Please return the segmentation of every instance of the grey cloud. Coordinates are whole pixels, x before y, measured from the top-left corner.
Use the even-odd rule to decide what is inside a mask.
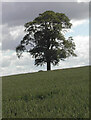
[[[32,2],[32,0],[2,0],[2,2]],[[55,2],[55,0],[33,0],[33,2]],[[56,0],[56,2],[77,2],[77,0]]]
[[[89,21],[91,25],[91,0],[89,3]]]
[[[43,12],[47,10],[51,10],[57,12],[65,13],[70,19],[85,19],[89,17],[89,3],[85,3],[69,2],[5,2],[3,3],[2,4],[2,23],[5,24],[5,23],[9,25],[9,26],[13,25],[14,26],[19,25],[23,25],[27,22],[33,20],[36,16],[37,18],[38,14]]]
[[[10,31],[13,31],[9,29],[11,28],[15,28],[13,27],[22,25],[23,27],[24,23],[25,23],[32,20],[36,17],[38,16],[38,14],[43,12],[47,10],[52,10],[56,12],[60,12],[64,13],[72,19],[78,19],[76,20],[82,19],[86,19],[88,16],[88,3],[84,3],[70,2],[62,2],[56,3],[58,2],[51,2],[53,3],[49,2],[50,3],[46,2],[47,3],[43,2],[36,3],[30,2],[12,2],[8,3],[10,2],[4,2],[6,3],[1,3],[3,4],[2,9],[3,7],[2,14],[3,12],[2,16],[3,20],[2,18],[3,25],[1,26],[4,26],[2,30],[3,30],[2,36],[3,35],[2,45],[2,49],[5,50],[9,49],[11,50],[15,50],[16,47],[20,42],[23,37],[24,33],[23,32],[23,28],[22,31],[21,29],[22,33],[20,33],[18,37],[14,40],[14,36],[11,36],[10,33]]]

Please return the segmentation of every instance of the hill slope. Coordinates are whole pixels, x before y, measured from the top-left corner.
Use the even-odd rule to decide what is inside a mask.
[[[29,74],[18,75],[3,77],[2,82],[3,80],[3,105],[2,103],[3,108],[2,113],[3,111],[3,118],[88,118],[89,116],[89,67],[83,67],[79,68],[75,68],[69,69],[59,70],[44,72],[40,72]]]

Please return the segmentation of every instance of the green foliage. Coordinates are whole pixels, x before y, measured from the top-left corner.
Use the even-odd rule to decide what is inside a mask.
[[[7,76],[2,78],[2,112],[3,118],[89,118],[89,67],[81,67],[83,68],[67,69],[59,70],[44,72],[40,72],[28,74],[18,75],[11,76]]]
[[[62,31],[67,30],[65,29],[70,29],[72,25],[70,22],[69,18],[64,14],[62,13],[56,13],[52,11],[47,11],[41,14],[31,22],[26,23],[25,26],[25,30],[26,34],[21,42],[19,46],[17,46],[16,51],[19,58],[24,51],[25,51],[30,53],[35,59],[35,65],[42,65],[49,62],[53,64],[54,65],[59,64],[57,63],[61,60],[59,59],[64,60],[68,57],[72,56],[76,56],[75,52],[74,54],[75,47],[75,43],[73,41],[72,37],[69,37],[67,40],[62,33]]]

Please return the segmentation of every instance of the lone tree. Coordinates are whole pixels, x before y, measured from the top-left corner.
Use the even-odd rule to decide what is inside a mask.
[[[27,52],[31,54],[35,59],[35,65],[42,65],[46,63],[47,63],[47,70],[51,70],[51,62],[53,65],[57,65],[58,64],[60,60],[65,60],[67,57],[72,56],[76,56],[75,52],[74,54],[75,47],[75,43],[73,41],[72,37],[69,37],[67,40],[64,36],[63,31],[64,31],[71,28],[72,24],[71,24],[69,19],[65,14],[61,13],[56,13],[52,11],[47,11],[45,12],[39,15],[39,16],[32,21],[25,24],[25,31],[26,33],[23,39],[20,43],[16,48],[16,52],[18,57],[20,58],[23,52]]]

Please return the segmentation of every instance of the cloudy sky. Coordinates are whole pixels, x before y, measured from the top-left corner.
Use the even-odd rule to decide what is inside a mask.
[[[30,72],[34,72],[40,70],[46,70],[46,65],[42,67],[39,66],[39,67],[34,66],[34,59],[28,54],[24,53],[22,58],[20,59],[17,58],[15,50],[16,46],[19,44],[22,39],[24,35],[24,24],[27,22],[31,21],[36,17],[37,17],[39,13],[42,13],[47,10],[51,10],[55,12],[65,13],[71,20],[71,21],[73,25],[71,30],[69,30],[69,32],[64,35],[67,37],[72,35],[75,42],[76,46],[75,54],[76,53],[78,57],[71,57],[64,61],[60,61],[59,65],[54,67],[53,65],[52,68],[53,69],[58,69],[76,67],[89,65],[89,2],[86,1],[88,0],[73,0],[69,2],[66,0],[63,2],[58,2],[60,1],[55,2],[51,0],[50,2],[44,1],[46,2],[36,2],[36,0],[34,0],[34,2],[28,0],[25,2],[24,2],[20,0],[13,0],[11,3],[11,0],[2,0],[2,11],[0,12],[0,16],[2,13],[2,24],[0,21],[0,27],[2,27],[2,34],[0,33],[0,40],[3,39],[0,42],[0,59],[0,63],[2,63],[0,69],[0,76],[3,75],[8,75],[24,73]],[[1,39],[1,34],[2,36],[2,38]]]

